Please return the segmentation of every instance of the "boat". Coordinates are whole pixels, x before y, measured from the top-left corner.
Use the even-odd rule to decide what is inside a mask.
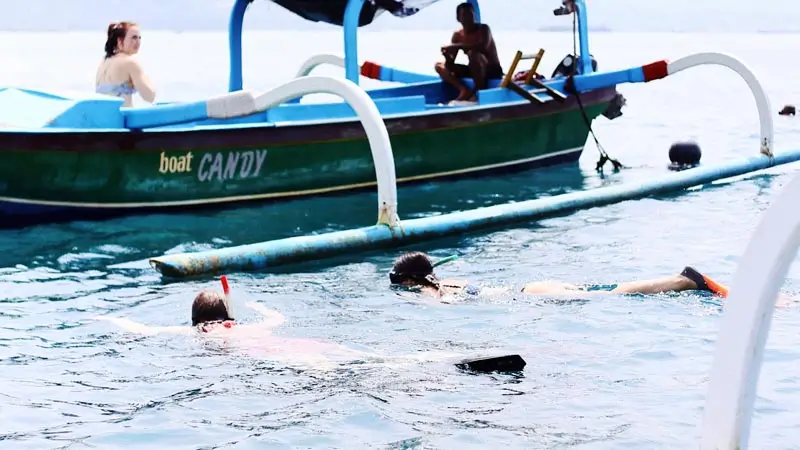
[[[500,79],[489,80],[489,88],[478,92],[476,103],[451,104],[456,93],[435,75],[410,72],[369,61],[358,62],[357,31],[383,13],[406,18],[441,0],[269,0],[306,19],[342,26],[344,37],[344,55],[314,55],[298,70],[298,78],[258,96],[244,89],[242,77],[242,22],[253,0],[233,0],[229,26],[230,74],[228,92],[211,99],[185,103],[161,103],[139,107],[122,107],[122,99],[91,93],[75,95],[18,87],[0,87],[0,223],[6,226],[234,204],[247,201],[279,200],[373,188],[382,176],[399,184],[487,174],[578,162],[594,119],[603,114],[612,119],[620,115],[624,101],[616,89],[617,82],[631,81],[625,71],[600,73],[589,50],[585,0],[565,0],[554,13],[576,17],[579,53],[565,57],[550,77],[537,73],[545,49],[527,54],[519,50]],[[319,91],[340,94],[346,102],[302,103],[302,96]],[[342,65],[345,77],[315,77],[309,72],[324,63]],[[363,76],[396,83],[365,91],[357,85]],[[375,155],[385,130],[391,148],[388,155]],[[364,117],[376,111],[381,123]],[[469,0],[480,19],[478,0]],[[370,138],[369,119],[375,135]],[[365,98],[369,104],[354,105]]]

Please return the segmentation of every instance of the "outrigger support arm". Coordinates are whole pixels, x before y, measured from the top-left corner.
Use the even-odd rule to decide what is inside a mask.
[[[242,35],[244,16],[248,5],[254,0],[236,0],[232,9],[229,21],[229,55],[230,59],[229,78],[229,92],[243,90]]]
[[[358,27],[360,15],[364,4],[366,0],[349,0],[345,10],[343,23],[344,33],[345,74],[346,78],[354,83],[359,84],[360,66],[358,60]],[[479,0],[467,0],[473,7],[477,21],[481,22]],[[584,0],[579,0],[582,4]]]

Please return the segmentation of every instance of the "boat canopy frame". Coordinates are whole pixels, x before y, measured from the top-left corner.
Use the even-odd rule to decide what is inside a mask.
[[[254,0],[235,0],[231,11],[229,23],[229,56],[230,60],[229,77],[229,92],[243,90],[243,71],[242,40],[244,16],[249,5]],[[358,85],[360,75],[358,57],[358,30],[360,16],[364,5],[367,0],[348,0],[343,17],[344,43],[345,77],[349,80]],[[585,75],[592,72],[592,65],[588,37],[588,20],[585,0],[571,0],[574,4],[574,12],[577,16],[579,44],[580,49],[578,57],[581,74]],[[476,19],[479,23],[481,19],[479,0],[467,0],[474,8],[476,15]]]

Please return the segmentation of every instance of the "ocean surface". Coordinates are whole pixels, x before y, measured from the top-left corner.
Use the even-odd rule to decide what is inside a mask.
[[[695,447],[723,306],[702,295],[604,296],[588,301],[566,301],[516,294],[482,297],[454,304],[430,304],[389,289],[387,273],[394,258],[407,249],[425,250],[437,257],[459,254],[459,260],[436,269],[441,276],[466,278],[481,285],[518,287],[526,282],[547,279],[600,284],[673,275],[690,265],[728,284],[755,224],[799,167],[794,164],[668,196],[631,201],[495,231],[290,267],[274,273],[229,274],[237,305],[246,322],[257,318],[241,305],[250,300],[282,312],[288,321],[275,332],[283,337],[314,338],[391,355],[430,350],[467,354],[520,353],[529,363],[520,375],[468,375],[443,362],[391,365],[345,364],[333,371],[297,368],[276,360],[182,336],[140,337],[92,319],[100,314],[122,316],[151,325],[188,325],[190,304],[198,289],[219,287],[213,278],[166,284],[145,262],[147,257],[374,224],[377,207],[374,193],[188,214],[154,215],[97,222],[79,222],[0,231],[0,440],[7,449],[112,448],[297,448],[480,449],[498,445],[509,448],[666,449]],[[742,79],[725,67],[698,67],[650,84],[620,86],[629,103],[619,120],[596,119],[593,126],[601,145],[628,168],[602,177],[592,170],[599,154],[591,138],[579,165],[498,177],[402,188],[399,193],[400,218],[418,217],[651,178],[665,174],[670,143],[694,139],[703,147],[705,164],[758,153],[759,126],[753,97]],[[737,55],[755,71],[772,100],[777,151],[800,147],[800,120],[774,114],[784,103],[800,103],[800,91],[792,56],[800,46],[800,35],[760,34],[654,34],[595,33],[590,43],[601,70],[629,67],[701,51],[721,51]],[[0,85],[60,90],[91,90],[104,39],[102,33],[0,33]],[[798,449],[800,394],[800,309],[792,306],[776,311],[761,375],[751,435],[751,448]],[[141,57],[163,100],[197,100],[227,91],[227,39],[224,33],[150,33],[145,30]],[[291,78],[304,60],[317,53],[341,53],[339,33],[252,32],[245,35],[245,88],[263,91]],[[415,71],[430,71],[447,32],[361,33],[361,58]],[[572,34],[494,31],[503,61],[509,61],[515,50],[547,49],[541,72],[548,74],[572,47]],[[794,264],[783,288],[788,295],[800,295],[800,272]],[[320,68],[317,73],[339,75],[339,68]]]

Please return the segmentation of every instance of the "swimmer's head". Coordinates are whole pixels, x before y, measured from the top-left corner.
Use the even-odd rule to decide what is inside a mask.
[[[225,304],[225,298],[223,294],[216,291],[208,290],[199,292],[192,303],[192,325],[195,326],[207,322],[234,320],[230,317]]]
[[[456,15],[457,21],[463,25],[473,25],[476,21],[476,16],[474,8],[472,4],[468,2],[463,2],[457,6],[456,11]]]
[[[408,286],[427,286],[439,288],[439,282],[433,271],[433,264],[429,256],[422,252],[407,252],[400,256],[395,260],[394,265],[389,274],[390,281],[392,284]]]
[[[131,55],[138,53],[141,42],[141,33],[137,23],[126,21],[116,22],[110,24],[107,29],[107,40],[105,44],[105,57],[109,58],[119,53]]]

